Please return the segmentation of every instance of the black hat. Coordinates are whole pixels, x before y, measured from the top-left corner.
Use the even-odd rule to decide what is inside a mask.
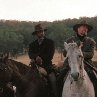
[[[47,31],[46,27],[45,29],[43,28],[42,28],[41,24],[37,24],[36,26],[35,24],[35,30],[32,34],[32,35],[36,35],[36,32],[43,31]]]
[[[93,28],[93,27],[87,24],[86,21],[82,20],[84,21],[81,21],[80,23],[73,26],[73,30],[76,32],[78,32],[78,28],[81,26],[86,26],[88,28],[88,32],[90,32]]]

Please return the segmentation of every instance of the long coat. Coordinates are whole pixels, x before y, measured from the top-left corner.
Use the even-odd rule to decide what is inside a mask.
[[[46,68],[52,65],[52,61],[55,49],[54,43],[53,40],[49,39],[45,37],[44,37],[43,41],[39,46],[38,40],[36,40],[29,45],[29,52],[28,52],[30,59],[34,59],[33,58],[35,59],[38,55],[39,56],[42,58],[43,62],[42,66],[45,68]]]

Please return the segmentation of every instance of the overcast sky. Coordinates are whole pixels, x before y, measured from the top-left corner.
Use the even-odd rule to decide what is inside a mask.
[[[9,20],[9,19],[14,20],[35,21],[49,21],[60,20],[69,18],[73,19],[71,18],[77,18],[85,16],[90,17],[92,17],[97,16],[97,0],[0,0],[0,19],[4,19]]]

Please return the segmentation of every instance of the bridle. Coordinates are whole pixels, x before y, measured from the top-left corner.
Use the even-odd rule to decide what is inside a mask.
[[[4,64],[2,59],[0,59],[0,70],[3,71],[7,71],[8,69],[8,67],[5,61]]]

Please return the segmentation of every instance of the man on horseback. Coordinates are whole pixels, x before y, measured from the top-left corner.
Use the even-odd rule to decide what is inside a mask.
[[[77,36],[73,36],[66,41],[68,43],[72,42],[76,42],[81,49],[83,53],[84,59],[85,69],[87,72],[90,78],[93,83],[95,91],[96,94],[97,92],[96,92],[97,90],[97,86],[96,88],[97,84],[97,77],[96,75],[97,71],[95,67],[94,67],[91,59],[93,58],[95,47],[96,49],[96,42],[94,40],[89,37],[87,37],[87,33],[91,31],[92,29],[92,27],[85,22],[87,21],[81,21],[80,23],[73,26],[73,30],[75,31],[76,35]],[[59,79],[61,79],[62,86],[64,82],[63,83],[62,77],[63,79],[65,74],[65,78],[69,70],[68,59],[66,58],[64,62],[64,66],[60,73]],[[66,57],[66,51],[65,49],[63,53],[64,57]]]
[[[32,62],[31,64],[33,65],[33,61],[34,62],[39,65],[41,65],[39,66],[45,69],[47,73],[47,77],[50,82],[51,86],[52,86],[52,90],[55,97],[57,97],[57,93],[56,80],[55,74],[53,69],[52,60],[54,53],[55,49],[54,42],[50,39],[49,39],[44,36],[44,32],[48,30],[47,29],[43,29],[41,25],[42,24],[39,24],[35,26],[35,30],[32,34],[32,35],[36,35],[37,39],[29,45],[29,51],[28,53],[30,58]]]

